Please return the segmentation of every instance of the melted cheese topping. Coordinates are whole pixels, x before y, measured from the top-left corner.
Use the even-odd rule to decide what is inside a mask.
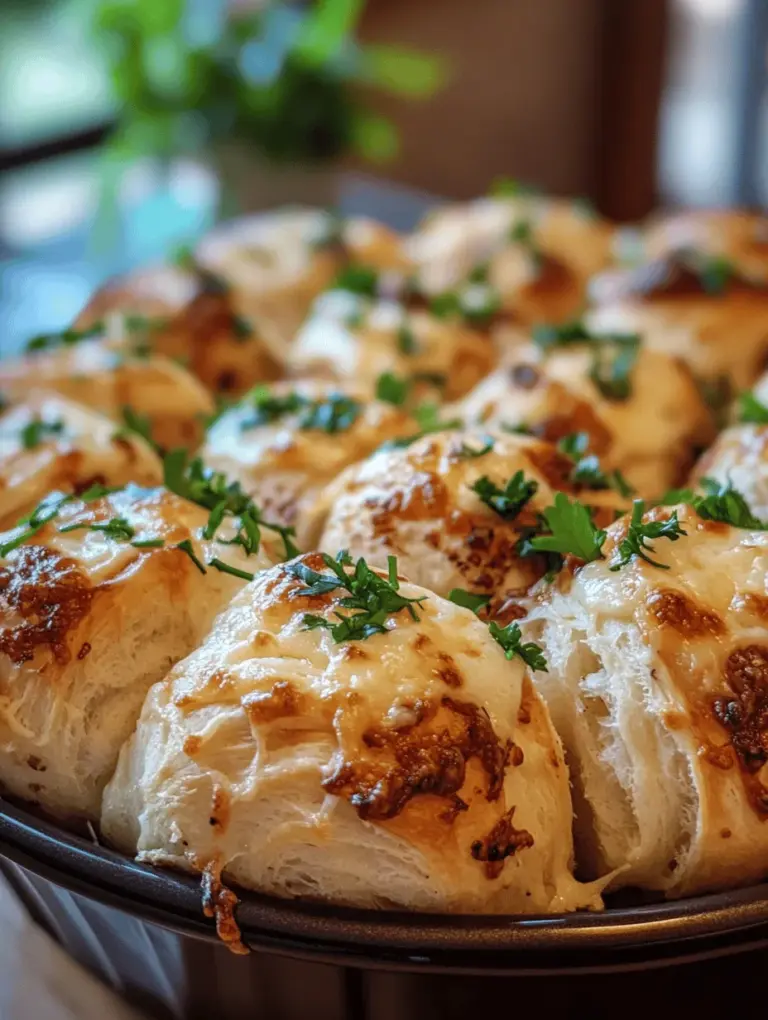
[[[707,409],[687,369],[673,358],[642,346],[630,374],[631,393],[627,400],[607,399],[590,379],[592,352],[588,345],[573,345],[544,355],[532,345],[521,349],[454,408],[468,423],[510,427],[525,426],[538,436],[554,442],[572,433],[585,432],[590,436],[590,452],[597,454],[605,471],[619,469],[633,487],[644,496],[655,496],[684,481],[697,449],[711,437],[713,426]]]
[[[280,894],[321,897],[342,903],[447,910],[541,909],[543,905],[594,901],[594,895],[575,886],[569,872],[567,779],[562,758],[537,698],[518,663],[509,662],[474,615],[411,585],[400,585],[403,596],[423,599],[414,620],[405,610],[388,617],[386,633],[338,645],[327,630],[304,627],[305,612],[333,620],[344,591],[309,597],[287,567],[266,574],[237,597],[206,640],[148,699],[134,739],[127,746],[105,797],[103,831],[120,845],[138,847],[140,858],[204,871],[213,860],[241,885]],[[302,561],[312,569],[327,570],[316,553]]]
[[[505,309],[524,323],[563,320],[578,313],[583,302],[586,282],[590,275],[603,268],[609,262],[612,229],[600,220],[585,214],[573,204],[526,196],[510,199],[483,198],[467,204],[451,206],[431,213],[409,242],[408,253],[418,267],[421,284],[429,294],[454,289],[479,265],[488,264],[490,281],[499,291]],[[515,225],[530,222],[535,248],[544,255],[543,262],[536,259],[528,245],[511,242],[510,235]]]
[[[57,814],[97,817],[104,784],[114,768],[120,746],[133,729],[148,687],[164,676],[170,666],[199,643],[213,619],[245,581],[209,565],[214,557],[234,568],[255,573],[275,562],[273,539],[265,530],[260,553],[247,557],[242,547],[223,542],[233,532],[224,524],[214,540],[203,538],[207,512],[161,489],[148,490],[131,487],[85,504],[77,498],[61,505],[56,516],[31,536],[24,525],[0,535],[0,544],[25,536],[0,564],[0,786]],[[160,540],[162,547],[136,547],[128,537],[114,537],[93,528],[119,519],[135,532],[135,541]],[[200,567],[178,544],[187,542]]]
[[[288,370],[295,376],[320,376],[359,385],[372,395],[380,375],[388,372],[415,381],[410,398],[414,403],[440,392],[447,399],[455,399],[470,389],[493,367],[496,357],[492,344],[484,335],[454,320],[439,319],[423,311],[408,312],[393,301],[373,301],[348,292],[330,291],[317,301],[312,314],[297,336],[288,356]],[[402,349],[401,331],[406,326],[413,340],[408,352]]]
[[[568,481],[573,463],[546,443],[526,437],[478,432],[427,435],[404,449],[382,451],[344,473],[326,491],[322,499],[328,514],[319,547],[334,555],[341,547],[384,567],[390,554],[398,557],[399,569],[411,580],[446,596],[453,587],[495,597],[494,607],[507,604],[507,598],[522,597],[547,570],[546,561],[539,557],[520,557],[517,546],[526,528],[536,524],[537,514],[552,504],[555,490],[574,490]],[[483,476],[502,489],[519,470],[538,489],[519,514],[507,520],[480,499],[472,487]],[[467,451],[483,451],[490,443],[493,447],[479,456],[467,456]],[[600,493],[610,499],[616,507],[617,494]],[[591,493],[579,497],[590,504]]]
[[[324,244],[321,238],[328,228],[328,214],[320,210],[290,209],[272,215],[238,219],[207,235],[198,246],[194,255],[202,266],[221,276],[230,284],[239,307],[245,315],[257,324],[275,354],[282,358],[284,346],[290,343],[315,297],[330,285],[341,268],[349,259],[382,269],[405,268],[407,263],[398,237],[382,225],[368,219],[345,220],[338,243]]]
[[[645,233],[645,250],[649,258],[662,257],[679,249],[690,248],[716,256],[724,256],[747,275],[768,282],[768,219],[765,215],[738,210],[692,210],[657,219]]]
[[[74,324],[78,329],[106,320],[110,346],[123,352],[133,350],[139,344],[188,366],[210,389],[226,393],[242,393],[257,382],[275,378],[278,364],[256,326],[243,316],[235,296],[228,291],[213,292],[195,272],[170,265],[145,268],[108,282],[94,296]],[[129,330],[124,324],[123,315],[140,315],[154,321],[147,330]]]
[[[589,564],[561,583],[533,614],[528,632],[544,645],[550,672],[536,675],[573,762],[579,795],[587,800],[595,828],[583,834],[602,867],[629,865],[618,881],[682,894],[753,881],[765,875],[768,838],[768,651],[764,632],[768,603],[768,535],[701,520],[689,507],[676,508],[686,535],[675,541],[656,539],[652,555],[665,570],[637,558],[614,573],[609,569],[614,550],[626,533],[626,518],[611,526],[604,550],[607,559]],[[672,508],[654,510],[655,519],[668,518]]]
[[[693,485],[697,485],[703,477],[713,478],[722,484],[731,484],[746,500],[753,513],[762,520],[768,519],[768,426],[746,424],[729,428],[719,434],[713,445],[704,453],[695,466],[691,479]]]
[[[132,433],[118,436],[113,422],[81,406],[49,392],[32,390],[24,402],[0,416],[0,528],[8,528],[29,511],[51,490],[80,491],[95,483],[113,486],[132,481],[142,484],[156,484],[162,480],[162,467],[157,456],[142,438]],[[24,429],[37,422],[53,426],[57,431],[42,431],[34,445],[24,446]]]
[[[312,381],[299,380],[294,384],[284,383],[271,386],[269,393],[276,397],[296,394],[311,401],[321,401],[330,397],[347,397],[358,403],[358,412],[351,425],[336,432],[300,427],[306,409],[282,415],[275,421],[252,425],[254,410],[247,400],[223,415],[211,429],[201,453],[206,464],[238,481],[262,508],[266,517],[297,526],[300,546],[316,541],[315,503],[319,490],[347,466],[363,458],[387,440],[416,433],[419,425],[405,411],[379,401],[366,401],[360,390],[336,387]]]
[[[0,389],[12,402],[24,400],[30,389],[38,386],[52,390],[71,400],[92,408],[117,422],[122,422],[122,408],[131,407],[138,415],[150,417],[153,439],[163,448],[195,445],[202,431],[201,420],[213,412],[213,400],[197,380],[174,362],[161,357],[131,358],[97,341],[83,341],[74,345],[0,362]]]

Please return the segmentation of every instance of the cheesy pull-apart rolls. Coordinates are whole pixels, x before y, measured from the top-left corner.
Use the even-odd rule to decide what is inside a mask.
[[[447,597],[453,589],[462,589],[491,600],[490,615],[519,614],[518,601],[550,568],[546,558],[521,551],[521,542],[536,525],[540,512],[552,505],[555,490],[574,492],[583,487],[573,481],[576,463],[549,443],[529,437],[476,431],[431,433],[404,447],[386,448],[348,469],[329,485],[318,504],[317,517],[326,517],[319,548],[331,553],[342,547],[383,567],[389,555],[398,555],[401,572],[410,580]],[[583,502],[604,506],[598,517],[605,523],[614,520],[614,509],[627,504],[603,479],[604,490],[584,493]]]
[[[438,316],[423,308],[409,309],[397,301],[379,298],[339,289],[326,292],[317,301],[288,353],[287,366],[290,375],[301,377],[314,376],[359,386],[370,394],[375,392],[378,380],[384,373],[391,373],[410,382],[412,402],[436,395],[453,400],[463,395],[490,371],[496,362],[496,353],[489,338],[458,315]]]
[[[96,340],[84,340],[30,353],[17,359],[0,361],[0,390],[11,403],[24,400],[29,390],[34,387],[45,388],[100,412],[120,424],[140,422],[155,443],[166,450],[182,446],[194,448],[202,438],[205,420],[214,410],[213,399],[198,380],[176,363],[162,356],[139,357],[116,350]]]
[[[339,271],[349,262],[362,262],[382,270],[406,268],[407,262],[399,237],[383,225],[366,218],[346,219],[322,210],[288,208],[272,214],[242,218],[223,225],[206,236],[196,247],[194,254],[198,266],[225,281],[238,309],[266,338],[280,363],[317,294],[330,286]]]
[[[109,281],[97,290],[75,323],[75,328],[89,328],[100,322],[106,323],[112,344],[126,350],[140,348],[172,358],[187,366],[210,390],[227,394],[240,394],[257,382],[276,378],[277,366],[255,324],[239,311],[235,297],[226,283],[191,266],[158,265],[147,267]]]
[[[10,527],[51,491],[80,492],[96,483],[117,487],[131,481],[143,485],[153,485],[162,481],[162,466],[156,454],[143,438],[130,430],[118,428],[115,423],[85,407],[43,390],[31,390],[24,401],[0,415],[0,530]]]
[[[610,262],[613,228],[586,210],[583,204],[522,195],[511,198],[483,198],[464,205],[455,205],[429,214],[424,223],[409,240],[408,253],[415,264],[420,285],[431,294],[454,289],[480,266],[486,267],[488,281],[498,292],[502,308],[508,316],[526,325],[544,321],[561,321],[579,313],[585,302],[588,278]]]
[[[415,420],[400,408],[382,401],[368,399],[355,387],[341,389],[333,385],[315,381],[297,380],[256,388],[247,398],[221,416],[209,431],[201,456],[206,464],[237,480],[272,519],[296,527],[299,545],[306,549],[317,541],[316,506],[318,492],[345,467],[360,460],[386,441],[417,433],[419,428]]]
[[[687,210],[656,218],[645,231],[644,244],[646,255],[651,259],[663,257],[681,250],[698,250],[732,263],[748,276],[768,282],[768,218],[764,212],[757,213],[736,209],[705,209],[701,210]]]
[[[768,357],[768,280],[765,273],[754,275],[740,263],[698,249],[671,253],[661,258],[634,268],[605,274],[593,281],[593,296],[599,307],[588,316],[589,325],[598,332],[640,332],[648,346],[685,360],[696,376],[714,395],[750,386],[765,368]]]
[[[712,417],[687,366],[678,359],[645,346],[638,336],[619,337],[616,341],[583,331],[583,341],[543,348],[532,344],[521,348],[445,414],[457,413],[471,424],[524,429],[553,443],[572,433],[586,433],[590,448],[607,471],[620,470],[630,486],[642,495],[660,495],[669,488],[683,483],[699,450],[715,435]]]
[[[81,497],[53,494],[43,500],[26,522],[0,535],[0,786],[7,793],[36,802],[57,815],[98,818],[102,790],[114,767],[120,746],[132,731],[147,691],[175,662],[197,646],[216,615],[250,575],[276,561],[267,544],[250,556],[242,545],[223,544],[230,533],[224,524],[214,538],[207,538],[208,512],[163,489],[128,488],[102,496],[90,489]]]
[[[140,860],[205,873],[215,891],[220,874],[242,886],[282,896],[317,898],[341,904],[434,911],[530,913],[600,904],[595,888],[577,885],[571,874],[571,809],[567,773],[557,737],[518,657],[509,660],[473,613],[361,564],[311,554],[263,574],[236,597],[201,646],[150,691],[133,737],[126,745],[105,795],[101,831],[109,841]]]
[[[596,873],[624,867],[615,884],[645,887],[678,896],[757,881],[768,874],[768,642],[765,637],[768,608],[768,534],[701,518],[691,507],[660,507],[644,517],[643,524],[667,522],[676,511],[682,531],[673,542],[656,537],[644,551],[648,559],[633,555],[620,567],[622,544],[630,538],[628,517],[609,527],[602,558],[561,577],[532,615],[526,631],[543,646],[549,671],[536,673],[537,689],[544,695],[568,754],[575,791],[579,860],[593,863]]]

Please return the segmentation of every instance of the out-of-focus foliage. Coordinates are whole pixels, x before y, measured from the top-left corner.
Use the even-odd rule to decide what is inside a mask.
[[[376,162],[394,156],[399,143],[394,125],[365,108],[365,93],[370,87],[408,98],[427,98],[445,81],[446,67],[439,58],[398,47],[359,45],[354,36],[366,0],[317,0],[313,3],[218,0],[97,0],[94,18],[95,37],[108,58],[116,96],[122,107],[118,130],[112,141],[113,151],[122,161],[149,154],[163,157],[203,149],[222,141],[244,142],[271,161],[326,161],[350,151]]]

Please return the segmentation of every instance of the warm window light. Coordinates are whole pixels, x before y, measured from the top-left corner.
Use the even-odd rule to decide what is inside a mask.
[[[681,0],[682,4],[694,15],[708,19],[724,19],[734,14],[743,4],[743,0]]]

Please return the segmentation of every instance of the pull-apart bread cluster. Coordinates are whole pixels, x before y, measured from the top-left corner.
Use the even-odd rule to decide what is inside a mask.
[[[495,196],[436,210],[407,238],[371,220],[292,208],[219,226],[172,263],[140,269],[102,286],[70,330],[30,340],[25,354],[0,365],[0,792],[71,824],[88,820],[106,843],[145,862],[201,875],[206,907],[233,949],[240,946],[229,886],[356,906],[445,912],[530,914],[601,908],[603,891],[629,886],[674,898],[768,878],[768,231],[764,218],[736,211],[683,213],[653,219],[629,253],[613,226],[579,203],[547,198],[506,182]]]

